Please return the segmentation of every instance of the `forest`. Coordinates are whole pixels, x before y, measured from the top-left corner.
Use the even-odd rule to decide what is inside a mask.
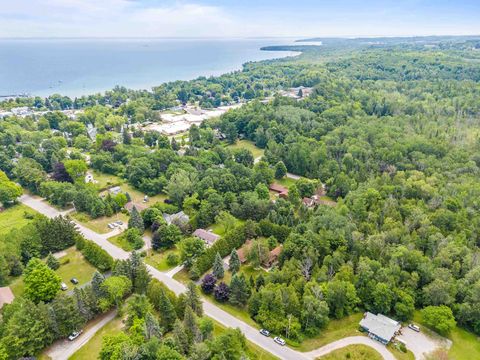
[[[122,212],[129,199],[129,194],[100,196],[96,187],[83,181],[88,170],[114,175],[148,196],[163,194],[167,199],[138,212],[131,211],[129,226],[133,243],[146,231],[151,231],[154,251],[178,248],[190,279],[198,282],[203,293],[247,313],[255,323],[296,343],[320,335],[329,321],[363,311],[386,314],[400,321],[409,321],[419,309],[432,329],[445,336],[457,325],[480,336],[480,121],[480,53],[473,38],[445,38],[420,42],[395,40],[381,45],[335,42],[328,48],[312,47],[298,57],[245,64],[243,70],[216,77],[162,84],[149,92],[116,88],[106,93],[73,99],[56,95],[45,98],[20,99],[0,103],[4,109],[22,105],[52,111],[38,117],[8,117],[0,121],[0,200],[5,207],[14,206],[22,187],[60,207],[72,205],[93,219]],[[196,305],[200,294],[193,286],[179,299],[141,273],[139,281],[134,275],[143,253],[135,253],[128,262],[107,261],[114,275],[106,280],[97,275],[91,287],[74,296],[71,304],[60,295],[21,298],[3,309],[0,324],[0,358],[13,359],[20,355],[34,355],[44,346],[67,332],[58,329],[27,349],[12,340],[27,303],[45,320],[49,310],[69,306],[79,309],[79,323],[113,307],[133,292],[136,300],[127,300],[127,333],[104,341],[101,359],[121,358],[118,352],[127,349],[145,359],[190,358],[209,359],[222,352],[222,343],[232,347],[230,360],[246,356],[245,340],[228,331],[221,338],[212,337],[211,325]],[[34,241],[25,240],[28,232],[12,231],[0,240],[0,285],[6,285],[12,277],[28,274],[47,254],[76,244],[81,251],[86,246],[65,219],[49,220],[39,218],[28,228]],[[180,138],[142,129],[142,123],[158,121],[160,112],[183,102],[207,108],[244,101],[244,105],[192,128]],[[271,250],[281,248],[277,263],[267,271],[243,274],[238,257],[245,244],[251,244],[245,258],[256,269],[264,268]],[[210,248],[192,234],[193,230],[209,227],[220,222],[226,231]],[[300,86],[311,89],[310,95],[299,98],[283,96],[278,91]],[[189,218],[188,223],[167,224],[163,215],[183,211]],[[287,182],[288,196],[272,197],[271,184]],[[308,208],[304,201],[322,189],[326,202]],[[263,152],[259,159],[249,149],[230,146],[246,140]],[[221,259],[229,255],[231,279],[227,282]],[[74,120],[55,110],[83,109]],[[95,259],[106,255],[94,248],[90,257],[97,268],[104,262]],[[92,140],[86,129],[92,124],[98,132]],[[300,176],[299,180],[286,182],[286,172]],[[49,233],[71,234],[47,240]]]

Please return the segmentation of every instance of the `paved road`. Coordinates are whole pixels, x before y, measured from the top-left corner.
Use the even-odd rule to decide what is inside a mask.
[[[56,360],[67,360],[71,356],[90,340],[95,334],[98,331],[109,322],[114,319],[116,315],[116,311],[111,311],[103,316],[103,318],[85,331],[76,339],[74,341],[70,341],[66,339],[57,341],[49,347],[46,353],[51,359]]]
[[[362,344],[371,347],[377,351],[381,354],[384,360],[396,360],[392,353],[383,345],[376,341],[364,336],[353,336],[351,337],[344,338],[326,345],[313,351],[305,353],[308,358],[313,359],[327,354],[333,351],[344,347],[349,345]]]

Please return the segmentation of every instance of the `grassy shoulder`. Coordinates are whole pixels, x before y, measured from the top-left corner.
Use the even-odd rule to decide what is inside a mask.
[[[129,252],[134,250],[132,244],[129,242],[127,240],[123,235],[122,233],[119,234],[108,238],[107,240],[114,245],[121,248],[125,251]]]
[[[111,335],[116,335],[122,331],[123,325],[122,318],[117,316],[103,327],[97,331],[93,337],[84,345],[69,358],[69,360],[86,360],[95,359],[99,356],[102,346],[102,341],[104,336]]]
[[[362,313],[357,313],[340,319],[332,319],[319,335],[310,338],[306,338],[300,343],[296,349],[303,352],[311,351],[327,344],[345,337],[363,335],[359,330],[359,323],[363,315]]]
[[[252,343],[247,340],[247,354],[250,359],[263,360],[276,360],[279,359],[272,354],[266,351],[257,345]],[[222,335],[220,334],[226,330],[224,326],[212,319],[214,322],[214,326],[213,335],[215,336]]]
[[[317,358],[323,360],[383,360],[383,356],[371,347],[364,345],[358,344],[356,345],[350,345],[340,349],[335,350],[328,354]]]
[[[8,233],[13,229],[19,229],[28,224],[32,220],[31,217],[38,213],[30,208],[22,204],[17,204],[0,212],[0,237]]]
[[[174,247],[173,249],[169,249],[158,252],[152,250],[148,251],[148,252],[144,259],[146,263],[152,266],[158,270],[164,272],[169,270],[175,267],[177,265],[172,265],[168,264],[167,259],[168,255],[172,254],[176,254],[179,259],[180,255],[180,251]]]
[[[74,287],[79,287],[89,282],[92,278],[96,268],[94,267],[86,261],[81,253],[73,247],[65,250],[66,255],[59,258],[60,268],[54,271],[62,278],[62,282],[66,283],[70,290]],[[17,297],[22,295],[24,291],[24,287],[23,276],[22,276],[15,279],[10,286],[15,296]],[[77,278],[80,284],[74,285],[69,280],[74,277]]]

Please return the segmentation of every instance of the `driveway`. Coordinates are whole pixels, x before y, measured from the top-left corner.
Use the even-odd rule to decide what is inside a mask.
[[[70,341],[67,339],[59,340],[54,343],[47,349],[46,354],[53,360],[67,360],[71,356],[90,340],[95,334],[98,331],[109,322],[116,316],[116,311],[111,311],[108,313],[101,316],[103,316],[100,321],[97,322],[82,333],[76,340]]]
[[[402,335],[396,337],[405,342],[407,349],[413,352],[416,360],[421,360],[425,359],[425,355],[431,352],[440,347],[451,348],[451,341],[440,336],[434,333],[429,332],[426,334],[423,329],[419,333],[407,327],[404,327],[401,329]]]
[[[344,338],[326,345],[310,352],[304,353],[311,359],[315,359],[319,357],[327,354],[333,351],[344,347],[350,345],[362,344],[370,347],[374,349],[380,353],[384,360],[396,360],[394,356],[385,346],[380,343],[365,336],[354,336],[350,337]]]

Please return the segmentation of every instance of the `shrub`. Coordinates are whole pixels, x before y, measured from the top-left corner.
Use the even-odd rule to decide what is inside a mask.
[[[176,266],[179,262],[179,256],[175,253],[169,253],[167,256],[166,261],[167,265],[172,266]]]
[[[90,240],[83,239],[81,240],[77,240],[77,249],[82,252],[87,261],[104,273],[112,268],[114,261],[112,257],[103,249],[99,246]]]

